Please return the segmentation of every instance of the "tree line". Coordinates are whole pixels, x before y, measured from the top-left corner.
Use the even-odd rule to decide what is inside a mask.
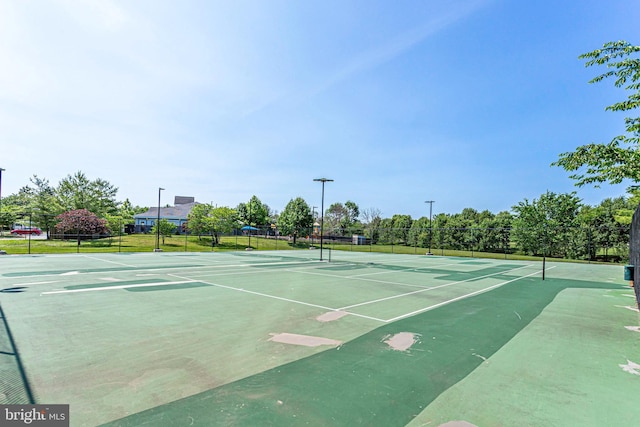
[[[542,255],[574,259],[621,258],[627,255],[631,217],[640,200],[640,193],[634,190],[630,197],[607,198],[597,206],[584,205],[574,192],[569,194],[544,193],[537,199],[523,201],[513,206],[511,211],[504,211],[497,214],[486,211],[479,212],[472,208],[465,208],[460,214],[437,214],[430,223],[429,218],[424,217],[414,220],[409,215],[395,215],[390,218],[379,219],[364,225],[363,230],[373,243],[396,244],[425,248],[435,247],[444,249],[501,253],[520,253],[530,255]]]
[[[628,250],[629,226],[634,209],[640,201],[640,190],[631,188],[627,196],[606,199],[596,206],[584,205],[575,193],[559,194],[548,192],[533,200],[526,199],[513,206],[511,210],[497,213],[466,208],[455,214],[438,213],[431,219],[424,217],[414,219],[409,215],[399,213],[385,218],[379,208],[362,209],[352,200],[333,203],[325,210],[323,230],[326,237],[349,239],[354,235],[364,236],[370,244],[401,245],[424,248],[435,248],[489,252],[518,252],[523,254],[592,259],[600,254],[621,256]],[[55,187],[46,180],[33,175],[29,184],[1,201],[0,222],[6,228],[28,213],[32,222],[50,233],[117,234],[125,224],[133,223],[133,215],[146,211],[147,207],[134,206],[129,200],[117,201],[117,188],[104,179],[90,179],[81,171],[66,177]],[[258,228],[262,234],[291,236],[294,245],[299,237],[318,236],[322,213],[315,210],[301,197],[292,198],[281,212],[275,211],[254,195],[246,202],[241,202],[235,207],[196,204],[188,216],[185,231],[197,236],[212,236],[213,244],[218,244],[220,236],[243,230],[253,235]],[[163,219],[158,225],[163,236],[176,232],[176,226]]]

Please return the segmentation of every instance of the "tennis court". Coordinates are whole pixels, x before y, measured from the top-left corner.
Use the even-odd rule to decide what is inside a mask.
[[[542,281],[540,262],[365,253],[332,251],[330,262],[319,260],[319,251],[276,251],[270,252],[47,255],[0,257],[0,306],[5,328],[0,327],[0,403],[70,403],[72,426],[304,425],[435,426],[458,420],[479,426],[512,425],[631,425],[640,415],[632,400],[640,391],[640,325],[632,294],[619,266],[547,262],[546,280]]]

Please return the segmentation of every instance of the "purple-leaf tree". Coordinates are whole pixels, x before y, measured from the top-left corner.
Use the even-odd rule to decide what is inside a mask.
[[[55,227],[57,233],[66,234],[90,235],[97,234],[108,234],[106,220],[98,218],[96,215],[86,209],[79,209],[65,212],[57,216],[56,219],[58,222]]]

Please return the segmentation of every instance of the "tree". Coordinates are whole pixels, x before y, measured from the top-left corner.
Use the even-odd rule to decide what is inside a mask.
[[[627,204],[623,196],[612,199],[608,198],[602,201],[599,205],[594,207],[588,206],[584,206],[579,210],[578,218],[585,231],[582,244],[582,255],[588,255],[588,259],[592,259],[598,255],[599,249],[604,249],[604,257],[605,261],[611,254],[617,257],[624,255],[628,255],[629,231],[630,225],[619,222],[617,213],[625,210]]]
[[[503,211],[489,219],[485,219],[481,222],[480,226],[484,233],[479,242],[479,251],[498,252],[508,251],[513,219],[513,215],[509,212]]]
[[[367,208],[362,212],[362,216],[364,221],[364,225],[366,236],[370,239],[373,244],[377,243],[379,238],[380,232],[381,221],[382,221],[381,215],[382,213],[380,209],[376,208]]]
[[[212,244],[219,244],[219,235],[222,233],[229,233],[238,226],[238,218],[237,211],[228,207],[214,207],[210,204],[197,204],[192,209],[188,216],[188,229],[192,234],[196,234],[200,237],[204,234],[210,234],[212,237]]]
[[[354,202],[349,200],[344,203],[334,203],[325,211],[325,217],[326,225],[331,229],[338,233],[337,234],[342,236],[352,234],[359,225],[358,218],[360,215],[359,206]]]
[[[56,217],[57,223],[55,227],[56,232],[62,234],[76,235],[80,236],[84,235],[107,234],[106,221],[97,217],[95,214],[85,209],[66,211]]]
[[[346,220],[344,224],[344,228],[353,233],[356,228],[361,228],[362,224],[360,224],[358,220],[360,213],[359,206],[354,202],[350,200],[347,200],[344,205],[347,211]]]
[[[7,196],[2,198],[2,205],[0,208],[0,228],[6,227],[7,228],[11,228],[13,224],[29,211],[33,197],[33,189],[27,186],[20,189],[18,193]]]
[[[50,235],[50,231],[54,226],[56,222],[55,217],[64,211],[59,203],[55,193],[55,189],[51,187],[48,180],[39,178],[36,174],[29,179],[34,186],[33,197],[31,205],[33,215],[33,219],[41,228],[45,229],[49,239]]]
[[[429,217],[421,217],[421,218],[414,220],[410,228],[408,235],[408,245],[412,246],[423,247],[428,247],[429,243]]]
[[[344,235],[345,231],[343,226],[348,215],[348,211],[343,204],[338,202],[331,204],[325,212],[324,221],[325,219],[325,230],[331,230],[332,235],[334,233],[338,235]]]
[[[123,226],[135,223],[134,217],[136,214],[146,212],[148,208],[137,206],[133,206],[127,197],[124,202],[121,203],[117,209],[117,213],[104,215],[111,234],[118,234],[122,232]]]
[[[574,192],[569,194],[556,194],[552,192],[547,192],[538,199],[534,199],[531,203],[526,199],[512,208],[516,215],[513,224],[512,236],[523,252],[534,255],[566,256],[569,252],[570,247],[569,243],[575,240],[575,234],[579,227],[578,212],[581,206],[581,201]]]
[[[197,234],[200,240],[202,235],[209,234],[213,228],[212,219],[211,220],[213,208],[212,204],[196,204],[191,210],[187,218],[187,226],[191,234]]]
[[[255,226],[261,226],[266,224],[270,214],[270,210],[269,206],[261,202],[257,196],[253,195],[248,203],[240,203],[236,209],[239,220],[245,224]]]
[[[116,213],[123,219],[123,224],[134,224],[135,220],[134,219],[134,215],[145,212],[149,209],[146,207],[134,206],[127,197],[124,202],[120,203]]]
[[[392,234],[394,237],[394,242],[397,244],[401,243],[406,245],[408,242],[408,235],[413,221],[410,215],[404,215],[396,214],[392,216],[391,221],[392,222],[391,227],[393,230]]]
[[[599,144],[593,143],[578,147],[574,152],[561,153],[558,160],[551,165],[559,166],[568,171],[581,171],[569,176],[576,181],[577,186],[607,182],[614,184],[620,183],[625,179],[629,179],[636,183],[640,181],[640,117],[625,117],[626,134],[616,136],[607,144]],[[640,107],[640,46],[634,46],[624,41],[604,43],[603,48],[581,55],[580,59],[587,59],[585,66],[606,66],[608,71],[592,79],[589,83],[596,83],[611,77],[615,78],[614,86],[631,91],[626,100],[612,104],[604,109],[610,111],[629,111]]]
[[[434,215],[436,216],[433,218],[432,229],[432,246],[437,247],[443,249],[450,246],[445,243],[447,239],[448,233],[448,222],[450,215],[443,213]]]
[[[99,178],[94,180],[89,180],[83,172],[79,171],[73,175],[69,175],[62,180],[59,184],[56,191],[60,205],[69,210],[86,209],[94,213],[99,217],[103,217],[107,214],[115,214],[117,208],[116,195],[118,189],[105,180]]]
[[[151,231],[153,234],[157,234],[159,229],[159,233],[162,237],[162,244],[165,244],[165,237],[170,236],[174,233],[177,227],[175,224],[164,218],[163,218],[153,226]]]
[[[63,212],[62,208],[57,201],[54,188],[49,185],[49,181],[35,175],[30,178],[32,186],[26,185],[19,190],[18,194],[7,197],[2,200],[2,215],[0,215],[0,221],[1,225],[8,226],[12,225],[15,221],[24,220],[27,216],[30,222],[37,225],[46,231],[48,236],[50,231],[56,223],[55,216]]]
[[[219,244],[219,235],[222,233],[231,233],[232,230],[237,227],[238,223],[237,215],[237,211],[228,207],[217,207],[212,209],[210,215],[210,223],[214,238],[215,244]]]
[[[630,196],[625,199],[625,206],[621,208],[617,209],[614,215],[616,221],[622,224],[627,225],[631,225],[633,215],[636,209],[640,204],[640,188],[636,187],[631,187],[627,190]]]
[[[466,217],[461,213],[457,213],[446,218],[446,228],[444,231],[444,243],[445,247],[456,250],[466,250],[470,249],[469,245],[471,236],[470,228],[472,225]]]
[[[378,228],[377,227],[378,233],[378,243],[385,244],[394,244],[396,239],[395,238],[393,227],[393,222],[391,218],[385,218],[380,220]]]
[[[300,233],[305,233],[312,227],[313,219],[309,205],[300,196],[294,199],[291,199],[279,216],[277,225],[282,234],[293,235],[293,243],[295,246],[297,237]]]

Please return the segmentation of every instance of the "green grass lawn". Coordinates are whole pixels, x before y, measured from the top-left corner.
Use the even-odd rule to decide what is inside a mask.
[[[156,246],[156,236],[151,234],[133,234],[93,240],[82,240],[78,246],[77,240],[54,240],[19,238],[5,238],[0,241],[0,250],[4,250],[9,254],[36,254],[104,252],[149,252],[154,250]],[[229,251],[244,250],[249,247],[249,238],[245,236],[229,236],[221,237],[219,243],[212,247],[211,242],[211,237],[185,236],[174,235],[160,240],[160,249],[165,252],[192,252],[215,251]],[[277,240],[263,237],[251,236],[251,248],[255,250],[272,250],[307,249],[307,245],[298,245],[294,246],[285,240]]]
[[[23,237],[5,237],[0,240],[0,250],[4,250],[9,254],[43,254],[121,252],[152,252],[156,246],[156,236],[152,234],[132,234],[101,239],[81,241],[79,246],[77,240],[58,240],[30,239]],[[199,252],[212,251],[216,252],[245,250],[250,247],[254,250],[266,251],[273,250],[308,250],[311,242],[314,247],[319,247],[319,241],[310,242],[306,240],[299,240],[295,245],[287,240],[252,236],[249,243],[249,236],[223,236],[217,245],[211,246],[211,236],[186,236],[175,235],[161,239],[159,247],[164,252]],[[429,249],[399,245],[356,245],[324,241],[324,247],[332,250],[387,253],[425,255]],[[518,254],[493,253],[432,248],[433,255],[518,260],[541,261],[541,257],[529,256]],[[579,260],[565,260],[573,262],[588,262]],[[554,257],[553,261],[565,261]]]

